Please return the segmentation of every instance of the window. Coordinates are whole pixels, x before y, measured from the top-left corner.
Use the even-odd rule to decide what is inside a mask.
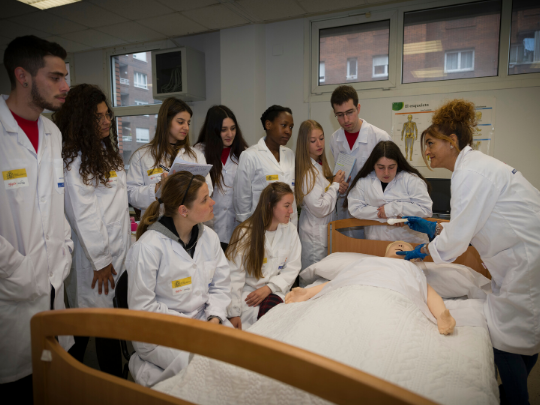
[[[512,17],[510,43],[508,73],[511,75],[531,73],[536,73],[540,72],[540,5],[537,1],[525,0],[513,0],[512,5]]]
[[[325,81],[325,62],[320,62],[319,67],[319,83],[324,83]]]
[[[387,78],[388,76],[388,55],[382,55],[380,56],[374,56],[373,59],[373,64],[372,62],[373,69],[372,76],[375,78]]]
[[[340,20],[342,25],[336,25],[336,20],[329,20],[313,25],[315,31],[318,36],[318,59],[317,63],[319,74],[316,85],[336,85],[353,82],[358,83],[384,79],[384,76],[374,77],[372,73],[373,67],[373,58],[381,54],[388,55],[389,51],[390,29],[390,20],[386,19],[379,21],[358,23],[359,18],[348,18]],[[386,78],[388,77],[388,67],[385,68]],[[388,65],[388,57],[386,57],[386,65]]]
[[[146,105],[150,104],[146,101],[135,100],[135,102],[134,100],[135,105]]]
[[[348,58],[347,61],[347,74],[346,79],[349,80],[356,80],[357,78],[357,72],[358,62],[357,58]]]
[[[499,37],[502,0],[489,0],[477,2],[410,12],[404,13],[404,30],[402,83],[408,83],[494,76],[498,74]],[[476,56],[474,49],[482,49]]]
[[[139,53],[134,53],[133,55],[133,59],[139,60],[142,61],[147,62],[147,53],[145,52],[141,52]]]
[[[140,88],[147,89],[147,75],[143,73],[137,72],[135,72],[134,75],[134,86]]]
[[[445,73],[462,72],[470,71],[474,70],[474,50],[467,50],[465,51],[453,51],[445,53]]]
[[[150,129],[144,128],[136,128],[136,141],[139,143],[147,143],[150,141],[149,130]]]

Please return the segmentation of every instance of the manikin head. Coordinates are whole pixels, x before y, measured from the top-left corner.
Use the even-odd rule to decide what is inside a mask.
[[[385,256],[385,257],[389,258],[402,259],[405,257],[403,256],[397,255],[396,252],[401,251],[410,251],[414,250],[413,246],[410,244],[406,242],[402,241],[396,241],[389,244],[386,249]]]

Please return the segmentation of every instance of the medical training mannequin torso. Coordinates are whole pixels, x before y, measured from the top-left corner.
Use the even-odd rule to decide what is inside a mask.
[[[440,333],[445,335],[452,334],[456,324],[456,322],[446,307],[440,295],[427,283],[427,297],[426,302],[430,312],[436,319],[438,328]],[[310,299],[322,291],[325,286],[331,282],[327,282],[308,288],[295,288],[286,295],[285,302],[287,304],[306,301]],[[397,241],[389,244],[386,251],[385,257],[403,261],[402,257],[397,255],[396,252],[401,251],[412,251],[413,247],[409,243],[401,241]],[[403,262],[404,265],[410,265],[406,262]]]
[[[456,161],[451,183],[451,221],[443,224],[443,230],[427,247],[435,263],[451,262],[467,249],[469,242],[476,248],[492,277],[492,294],[488,295],[485,306],[485,312],[493,346],[501,351],[532,356],[540,351],[540,192],[531,185],[519,171],[479,151],[473,151],[468,145],[460,153]]]
[[[126,174],[124,170],[112,171],[106,187],[101,182],[97,185],[85,185],[79,172],[81,161],[81,152],[71,164],[69,170],[64,170],[65,184],[65,210],[66,216],[72,227],[72,235],[75,247],[73,255],[72,271],[66,281],[66,290],[71,308],[88,307],[113,308],[113,292],[98,294],[98,287],[91,288],[95,270],[100,270],[112,263],[117,275],[111,274],[115,281],[120,277],[125,268],[125,259],[131,243],[131,237],[126,180]]]
[[[232,300],[227,310],[229,318],[240,316],[242,324],[244,330],[256,322],[259,309],[259,306],[249,307],[245,301],[247,296],[252,292],[266,285],[270,288],[271,292],[283,299],[290,289],[301,268],[301,243],[295,226],[290,222],[286,224],[280,223],[271,242],[266,236],[269,232],[265,232],[265,260],[262,267],[263,278],[259,279],[253,276],[248,275],[242,264],[242,254],[238,254],[233,261],[229,261],[231,276],[231,290]]]
[[[317,174],[313,188],[308,194],[308,187],[311,183],[311,175],[306,173],[306,178],[302,184],[305,195],[302,202],[302,209],[299,222],[299,234],[302,246],[302,269],[306,268],[312,264],[322,260],[327,254],[327,227],[328,223],[336,219],[335,205],[337,200],[339,188],[339,183],[330,181],[325,178],[322,165],[311,158],[311,163]]]
[[[399,172],[383,191],[381,183],[373,170],[367,177],[359,179],[354,188],[350,190],[348,198],[348,209],[351,216],[360,219],[378,220],[380,222],[386,222],[386,219],[377,218],[377,208],[384,205],[386,216],[390,218],[409,216],[430,217],[432,213],[432,201],[428,193],[427,186],[425,182],[414,174],[404,171]],[[389,241],[402,240],[411,243],[428,243],[427,235],[412,230],[408,227],[372,226],[365,229],[366,239],[385,240]]]
[[[38,119],[39,141],[38,154],[24,131],[17,123],[6,103],[8,96],[2,95],[0,99],[0,169],[3,173],[4,185],[0,190],[0,258],[0,320],[2,335],[0,346],[0,384],[16,381],[32,373],[30,330],[30,318],[39,312],[49,310],[51,302],[51,285],[56,291],[54,305],[55,309],[64,309],[63,283],[70,271],[73,246],[70,226],[64,215],[64,191],[61,132],[53,122],[40,115]],[[59,336],[59,342],[67,351],[73,343],[73,336]]]
[[[196,319],[205,320],[210,316],[218,316],[225,324],[230,325],[226,317],[226,309],[230,302],[230,279],[229,266],[221,248],[218,236],[214,231],[202,224],[198,224],[199,234],[193,258],[184,249],[175,235],[159,222],[155,222],[130,249],[126,261],[126,267],[129,275],[128,304],[130,309],[148,311]],[[136,382],[145,386],[151,386],[176,374],[189,364],[189,353],[147,343],[133,342],[136,353],[130,358],[130,370]]]
[[[233,203],[237,221],[242,222],[249,218],[253,213],[257,205],[262,191],[270,183],[279,181],[288,184],[294,191],[295,177],[295,155],[292,150],[284,146],[280,146],[280,159],[279,163],[267,146],[263,136],[257,144],[250,147],[241,154],[233,187],[234,202]],[[294,210],[291,216],[291,222],[296,226],[298,222],[296,204],[294,202]]]
[[[229,153],[226,164],[222,166],[223,184],[223,191],[216,187],[212,197],[215,202],[214,211],[215,214],[211,228],[219,235],[220,242],[229,244],[230,239],[233,231],[237,224],[236,223],[235,213],[233,205],[233,185],[238,166],[238,160]],[[199,143],[194,146],[194,149],[198,150],[204,155],[205,144]]]
[[[387,132],[378,128],[362,119],[358,119],[362,121],[358,137],[352,148],[350,148],[343,128],[340,128],[332,134],[330,144],[331,152],[336,162],[340,153],[346,154],[356,158],[356,162],[350,174],[351,179],[354,179],[370,155],[375,145],[381,141],[390,141],[391,139]],[[351,217],[347,209],[343,208],[343,204],[344,196],[340,196],[337,205],[337,213],[338,219],[345,219]]]
[[[136,208],[141,209],[141,219],[147,207],[155,200],[156,186],[161,180],[163,169],[159,167],[155,167],[153,158],[149,147],[143,147],[134,152],[130,160],[130,165],[127,174],[127,186],[129,203]],[[184,147],[178,153],[177,157],[189,162],[202,164],[206,164],[206,160],[203,153],[195,148],[191,148],[195,154],[195,158],[186,152]],[[211,195],[214,190],[209,173],[205,178]],[[163,166],[168,167],[168,162],[160,162]]]

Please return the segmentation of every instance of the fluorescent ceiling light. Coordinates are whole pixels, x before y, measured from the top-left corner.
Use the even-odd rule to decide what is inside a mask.
[[[432,52],[439,52],[443,50],[442,45],[440,40],[435,40],[433,41],[428,41],[406,44],[404,44],[404,55],[422,54]]]
[[[447,75],[446,74],[442,68],[426,68],[428,69],[412,71],[412,75],[416,78],[424,79],[429,78],[435,78],[444,77]]]
[[[31,6],[38,8],[42,10],[65,5],[78,2],[82,0],[18,0],[18,1]]]

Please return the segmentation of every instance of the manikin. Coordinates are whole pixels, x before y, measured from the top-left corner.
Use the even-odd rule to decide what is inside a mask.
[[[453,333],[456,323],[455,319],[451,315],[440,295],[427,283],[427,305],[430,311],[436,319],[439,332],[444,335],[448,335]],[[328,282],[309,288],[302,288],[298,287],[294,289],[286,295],[285,300],[286,304],[306,301],[318,294]],[[401,241],[397,241],[389,244],[386,250],[385,257],[389,258],[400,259],[403,257],[396,254],[399,251],[412,251],[413,247],[409,243]],[[418,259],[417,261],[422,261]]]

